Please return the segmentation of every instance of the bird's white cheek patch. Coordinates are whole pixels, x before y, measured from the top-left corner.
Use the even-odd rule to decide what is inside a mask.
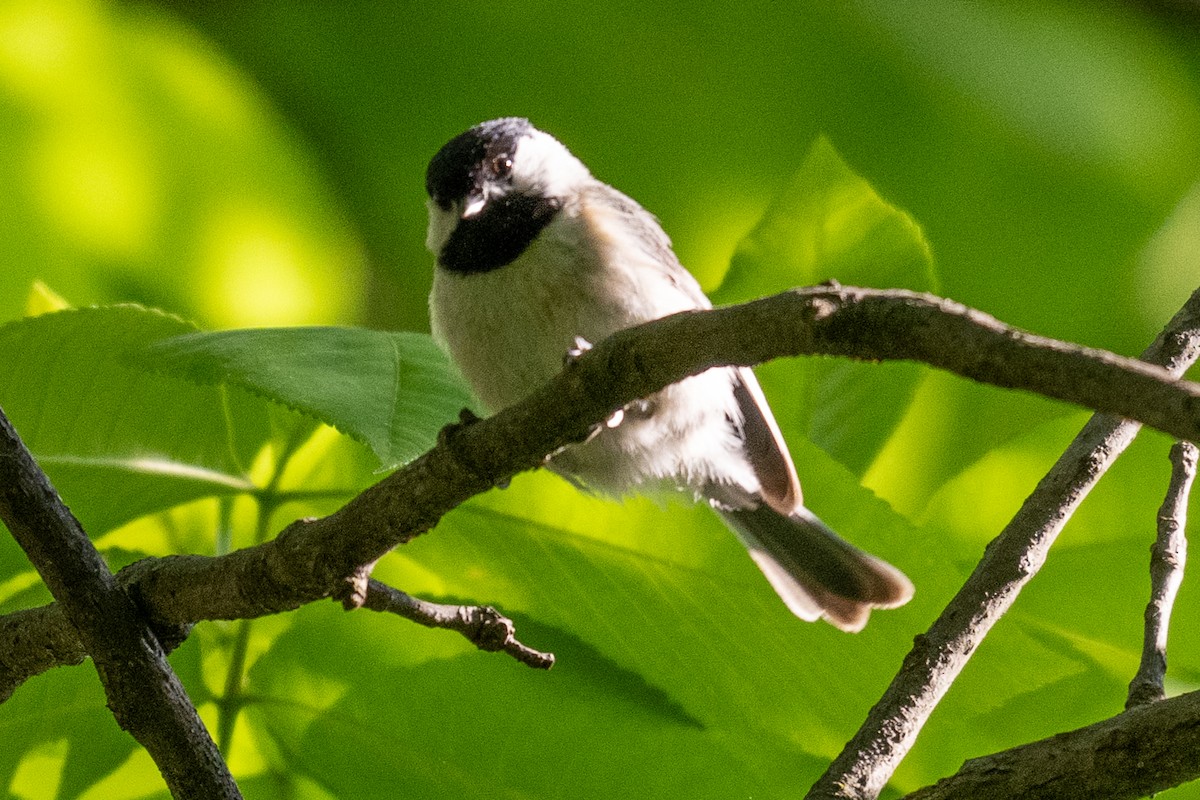
[[[591,178],[590,172],[568,149],[551,136],[536,130],[532,135],[522,138],[519,142],[514,160],[513,184],[517,191],[531,192],[546,197],[568,197]]]

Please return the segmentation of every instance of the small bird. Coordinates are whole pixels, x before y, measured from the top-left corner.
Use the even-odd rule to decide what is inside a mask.
[[[479,124],[447,142],[431,160],[426,175],[429,216],[427,246],[437,258],[430,301],[432,331],[490,413],[517,403],[561,370],[564,359],[619,330],[681,311],[712,308],[698,283],[680,263],[656,218],[627,196],[599,180],[557,140],[522,118],[501,118]],[[899,570],[843,541],[802,504],[801,488],[789,452],[754,375],[748,368],[713,368],[624,408],[586,442],[569,446],[549,459],[547,467],[585,490],[618,497],[631,492],[682,491],[711,505],[734,531],[787,607],[805,621],[823,618],[844,631],[860,631],[873,608],[893,608],[910,600],[914,586]]]

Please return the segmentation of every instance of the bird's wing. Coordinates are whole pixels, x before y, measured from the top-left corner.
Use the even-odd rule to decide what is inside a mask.
[[[802,493],[794,465],[780,431],[755,376],[749,368],[738,368],[734,389],[735,398],[743,417],[742,428],[748,458],[760,482],[764,501],[781,514],[788,515],[802,505]]]
[[[632,233],[638,247],[647,257],[640,260],[643,265],[657,270],[660,277],[675,288],[694,308],[703,309],[711,308],[712,304],[694,277],[679,261],[674,251],[669,237],[653,215],[631,198],[608,185],[599,182],[590,190],[604,196],[601,200],[591,206],[615,215],[614,220],[622,230]]]
[[[760,482],[764,502],[782,514],[789,514],[802,504],[801,489],[789,452],[753,372],[746,367],[735,370],[734,393],[741,415],[747,456]],[[655,219],[635,201],[617,190],[598,181],[590,191],[602,193],[603,199],[591,206],[617,215],[623,230],[634,232],[638,248],[649,257],[639,261],[657,270],[662,278],[674,288],[685,306],[701,309],[712,308],[711,303],[696,280],[680,263],[671,246],[670,239]]]

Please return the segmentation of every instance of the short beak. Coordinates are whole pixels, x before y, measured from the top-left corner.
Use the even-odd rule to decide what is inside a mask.
[[[469,192],[463,202],[461,214],[461,219],[469,219],[479,214],[483,209],[487,201],[486,192],[483,188]]]

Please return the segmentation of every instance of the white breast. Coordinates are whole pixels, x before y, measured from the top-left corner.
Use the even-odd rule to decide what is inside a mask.
[[[437,269],[431,296],[431,323],[435,339],[449,353],[488,410],[495,411],[519,401],[562,369],[564,357],[579,336],[594,344],[617,330],[680,311],[709,305],[692,278],[676,265],[664,265],[651,237],[628,235],[628,209],[587,201],[567,205],[523,255],[510,264],[485,274],[461,275]],[[633,489],[654,489],[658,484],[691,489],[697,496],[713,478],[754,490],[759,484],[742,452],[743,444],[730,420],[739,416],[728,370],[713,370],[669,388],[652,399],[651,414],[628,413],[620,425],[558,455],[550,466],[587,487],[618,495]]]
[[[649,256],[631,242],[610,234],[611,221],[581,203],[566,206],[522,256],[502,268],[484,273],[464,275],[436,269],[430,301],[432,334],[455,361],[490,412],[511,405],[558,372],[577,335],[594,343],[622,328],[699,305],[662,276],[662,271],[648,264]]]

